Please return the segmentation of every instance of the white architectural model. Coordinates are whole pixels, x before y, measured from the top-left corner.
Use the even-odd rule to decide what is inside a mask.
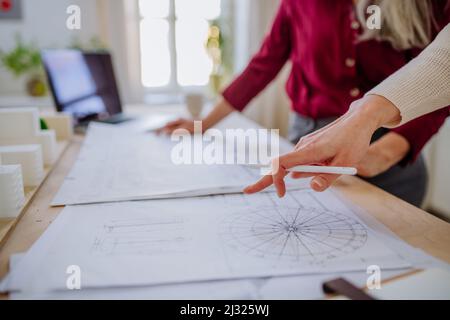
[[[0,146],[0,155],[2,158],[2,164],[7,165],[20,164],[21,166],[23,178],[23,183],[25,187],[35,187],[39,185],[43,178],[44,174],[44,169],[42,151],[41,145],[24,145],[4,146]]]
[[[39,114],[37,108],[2,108],[0,111],[0,145],[10,145],[37,144],[41,146],[42,150],[44,165],[52,165],[56,159],[56,135],[54,130],[40,130]]]

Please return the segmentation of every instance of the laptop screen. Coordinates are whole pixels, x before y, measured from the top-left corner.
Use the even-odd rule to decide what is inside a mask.
[[[110,54],[106,53],[91,53],[74,50],[43,50],[41,55],[57,110],[71,114],[77,123],[93,119],[101,119],[122,112],[120,99],[116,83]]]

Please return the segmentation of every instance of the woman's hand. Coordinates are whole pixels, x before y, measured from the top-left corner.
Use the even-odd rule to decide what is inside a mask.
[[[402,136],[394,132],[390,132],[372,144],[370,146],[366,154],[357,167],[359,176],[370,178],[376,176],[386,171],[399,162],[406,156],[410,149],[409,142]]]
[[[179,119],[172,121],[168,122],[165,126],[161,128],[156,130],[156,133],[159,134],[163,133],[166,134],[172,134],[175,130],[179,129],[183,129],[187,130],[190,134],[194,133],[194,121],[189,119],[179,118]]]
[[[258,192],[273,184],[277,190],[278,196],[283,197],[286,191],[284,180],[288,169],[298,165],[312,164],[338,166],[357,166],[365,156],[369,148],[371,138],[375,130],[385,124],[398,120],[400,116],[397,108],[385,98],[373,95],[369,95],[360,100],[354,102],[347,113],[329,125],[301,139],[293,151],[274,160],[272,167],[272,174],[264,177],[254,184],[244,189],[247,194]],[[311,187],[316,191],[324,191],[340,176],[329,174],[314,174],[292,173],[293,178],[313,176]]]
[[[202,121],[202,131],[204,132],[211,127],[235,110],[225,99],[221,99],[206,117]],[[155,131],[158,133],[172,134],[175,130],[180,129],[184,129],[191,133],[194,133],[194,120],[181,118],[174,121],[168,123],[163,127]]]

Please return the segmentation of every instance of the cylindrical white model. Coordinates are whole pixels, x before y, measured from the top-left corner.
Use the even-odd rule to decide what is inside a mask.
[[[0,218],[12,218],[17,217],[20,212],[20,210],[23,205],[25,200],[23,182],[21,170],[21,165],[0,165]]]

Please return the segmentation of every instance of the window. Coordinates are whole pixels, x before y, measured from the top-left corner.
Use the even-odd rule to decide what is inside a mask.
[[[205,49],[205,43],[208,33],[210,21],[218,18],[221,13],[221,0],[139,0],[140,28],[140,43],[141,81],[143,86],[152,89],[158,89],[166,91],[177,91],[184,87],[201,86],[207,86],[213,64]]]

